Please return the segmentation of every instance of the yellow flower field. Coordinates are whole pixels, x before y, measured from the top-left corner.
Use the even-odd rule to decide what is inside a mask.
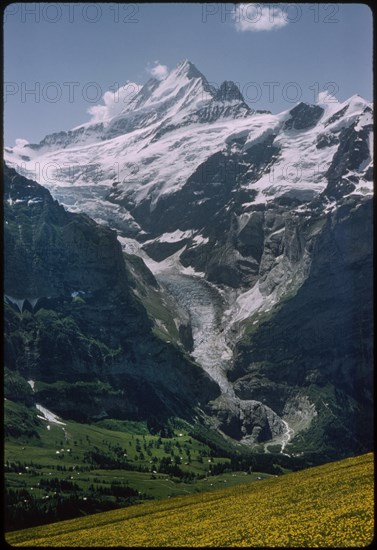
[[[372,453],[359,457],[351,458],[279,477],[213,492],[174,498],[166,501],[143,504],[124,509],[99,514],[6,534],[7,543],[17,546],[96,546],[100,547],[117,546],[147,546],[230,547],[234,546],[307,547],[363,547],[372,543],[374,523],[373,458]]]

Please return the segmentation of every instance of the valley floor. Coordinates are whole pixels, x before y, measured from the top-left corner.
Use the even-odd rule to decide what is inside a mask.
[[[165,501],[145,504],[45,526],[8,533],[7,542],[14,546],[89,547],[129,546],[228,547],[236,546],[305,547],[364,547],[372,543],[374,523],[373,454],[359,456],[255,483],[202,494],[179,497]]]

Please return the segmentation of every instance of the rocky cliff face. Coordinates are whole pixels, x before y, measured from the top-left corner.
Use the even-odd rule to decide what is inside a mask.
[[[373,329],[372,290],[373,273],[372,256],[372,201],[349,199],[333,213],[321,220],[302,221],[296,224],[297,240],[302,242],[305,250],[300,250],[296,243],[286,254],[301,266],[303,283],[297,289],[288,294],[268,311],[244,321],[244,335],[235,347],[235,364],[230,374],[236,395],[244,399],[254,399],[266,403],[287,420],[296,431],[302,433],[296,439],[301,449],[314,450],[321,444],[323,452],[336,453],[351,447],[360,452],[372,446],[373,372],[371,366],[373,361],[372,338]],[[307,405],[298,407],[298,401],[305,399]],[[318,430],[322,435],[322,443],[318,443]]]
[[[135,283],[131,270],[125,263],[120,245],[114,232],[96,224],[86,216],[68,213],[38,184],[19,175],[5,166],[5,206],[4,253],[6,259],[4,277],[5,307],[5,363],[7,367],[20,373],[27,379],[38,380],[50,384],[43,394],[46,406],[53,404],[53,410],[61,414],[83,419],[100,414],[105,415],[110,413],[124,417],[147,417],[152,414],[192,414],[195,408],[220,392],[218,388],[186,354],[181,346],[161,340],[153,331],[153,324],[140,300],[131,292]],[[69,390],[62,396],[54,383],[64,381],[74,388],[78,382],[105,382],[111,385],[92,401],[89,396],[79,407],[69,396]]]
[[[115,296],[120,293],[127,297],[127,275],[121,252],[121,247],[111,230],[98,225],[85,215],[70,214],[52,198],[49,192],[32,180],[27,180],[12,170],[5,167],[5,183],[4,187],[5,213],[4,241],[6,262],[5,277],[5,293],[18,300],[27,300],[35,305],[42,298],[55,298],[65,295],[91,293],[98,293],[106,289]]]

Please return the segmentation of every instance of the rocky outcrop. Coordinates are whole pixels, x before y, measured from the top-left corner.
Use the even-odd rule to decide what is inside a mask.
[[[324,109],[317,105],[309,105],[301,102],[295,107],[290,111],[290,118],[285,122],[284,129],[287,130],[304,130],[309,128],[315,125],[319,120],[324,113]]]
[[[269,407],[256,400],[243,400],[239,399],[229,400],[222,396],[209,404],[208,409],[211,416],[217,418],[217,429],[221,430],[224,434],[244,444],[253,445],[271,440],[284,434],[286,427],[281,418]]]

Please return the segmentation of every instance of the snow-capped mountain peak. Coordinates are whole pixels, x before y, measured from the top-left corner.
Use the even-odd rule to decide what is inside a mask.
[[[173,71],[169,74],[173,74],[177,77],[184,76],[190,79],[193,78],[200,78],[204,81],[207,82],[205,77],[190,60],[186,59],[177,65]]]
[[[177,112],[181,106],[186,107],[196,105],[201,102],[212,99],[214,91],[209,85],[206,79],[194,65],[186,59],[174,69],[162,80],[150,79],[144,86],[136,97],[131,107],[138,109],[154,107],[158,108],[162,106],[167,107],[174,102]]]
[[[243,118],[252,114],[252,110],[247,106],[236,84],[230,81],[224,81],[218,89],[211,85],[193,63],[186,59],[169,72],[164,79],[150,78],[143,86],[129,82],[125,85],[122,96],[118,97],[117,104],[124,104],[124,108],[119,112],[119,108],[106,111],[107,117],[101,115],[106,106],[95,106],[90,110],[96,120],[79,125],[71,130],[58,132],[48,135],[38,144],[26,144],[22,155],[26,161],[53,150],[75,148],[79,145],[89,145],[103,142],[140,129],[146,129],[156,140],[166,131],[195,122],[203,123],[221,118]]]
[[[347,151],[353,148],[351,169],[361,180],[361,188],[370,192],[372,158],[372,104],[356,95],[341,103],[331,96],[322,94],[315,105],[300,103],[291,109],[279,114],[253,111],[246,105],[236,84],[226,79],[216,90],[190,61],[184,59],[162,79],[151,78],[138,90],[120,113],[108,120],[49,135],[36,145],[19,140],[15,148],[5,148],[6,162],[15,167],[22,165],[23,173],[45,185],[69,208],[88,209],[88,188],[92,189],[96,220],[107,219],[110,214],[113,220],[126,217],[139,233],[141,225],[145,231],[151,231],[149,219],[162,209],[166,199],[189,187],[189,177],[194,183],[195,191],[189,199],[208,206],[210,185],[219,185],[224,178],[231,177],[243,190],[246,205],[267,203],[284,196],[299,201],[312,199],[325,191],[331,177],[335,186],[343,185],[339,179],[346,178],[344,185],[351,190],[346,169]],[[178,228],[164,220],[164,231],[174,232]],[[35,173],[37,166],[54,166],[47,172]],[[221,159],[214,173],[210,171],[217,156]],[[103,189],[100,199],[103,208],[98,207],[99,184]],[[186,226],[178,229],[193,229],[188,220]],[[233,178],[232,173],[236,168],[238,177]],[[77,185],[84,189],[78,194]],[[65,189],[63,197],[59,189]]]

